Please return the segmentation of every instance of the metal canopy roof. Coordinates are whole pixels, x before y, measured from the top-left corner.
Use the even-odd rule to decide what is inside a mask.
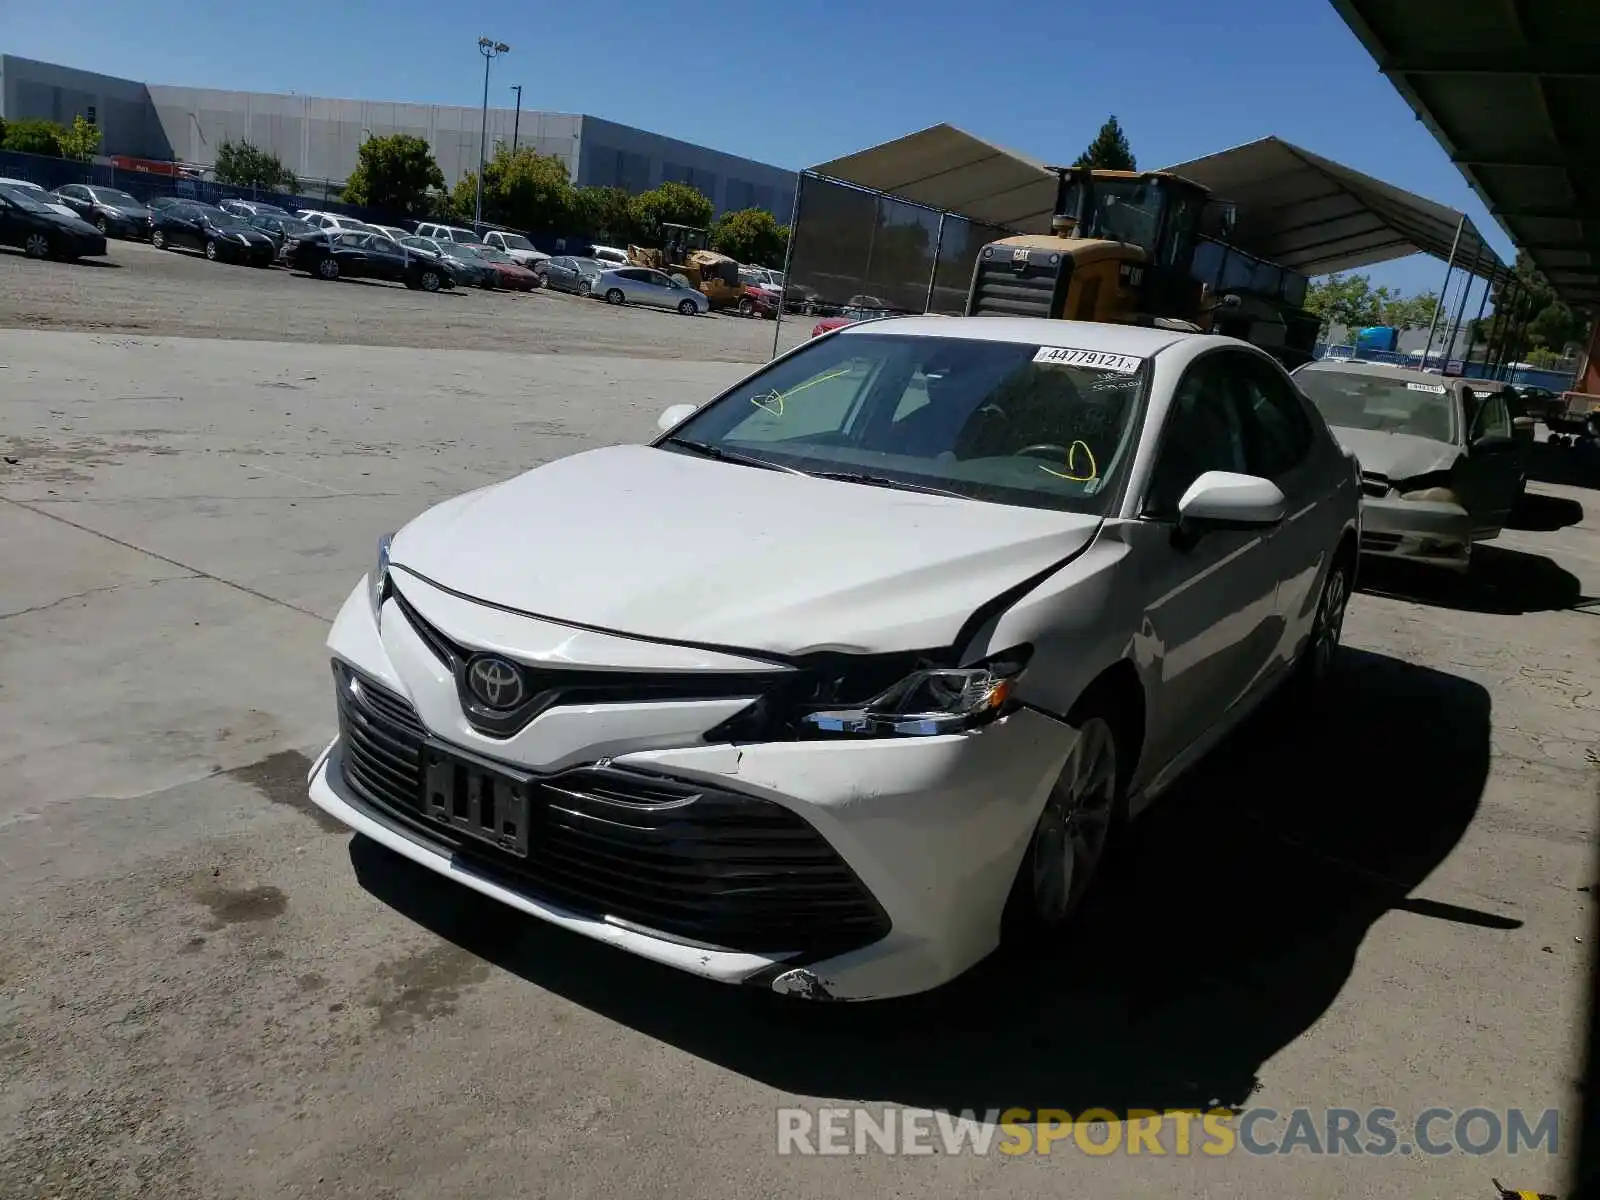
[[[1333,5],[1420,119],[1429,128],[1517,246],[1527,252],[1561,297],[1576,308],[1600,308],[1600,4],[1593,0],[1332,0]]]
[[[932,208],[953,212],[980,222],[1031,232],[1048,232],[1056,198],[1056,176],[1045,163],[985,141],[948,124],[940,124],[812,168],[815,174],[873,189]]]
[[[1235,201],[1240,216],[1232,241],[1239,249],[1311,276],[1425,252],[1447,258],[1462,214],[1272,137],[1166,169],[1210,188],[1219,198]],[[814,173],[986,223],[1029,232],[1048,232],[1056,195],[1056,176],[1045,162],[986,141],[945,123],[811,168]],[[1476,256],[1484,274],[1503,274],[1504,266],[1468,220],[1456,261],[1470,264]]]
[[[1216,196],[1236,202],[1239,220],[1232,241],[1247,252],[1312,276],[1370,265],[1421,252],[1446,260],[1455,246],[1457,264],[1486,278],[1505,275],[1505,266],[1471,221],[1458,212],[1274,137],[1269,137],[1166,169],[1210,188]]]

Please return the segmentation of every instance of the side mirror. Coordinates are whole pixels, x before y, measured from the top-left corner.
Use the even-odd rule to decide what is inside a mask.
[[[663,432],[669,431],[684,421],[696,411],[696,406],[692,404],[678,404],[669,407],[662,412],[657,423],[659,430]]]
[[[1181,526],[1216,525],[1226,527],[1262,527],[1278,524],[1285,515],[1287,501],[1281,490],[1268,479],[1230,472],[1209,471],[1197,478],[1178,502],[1178,513]]]

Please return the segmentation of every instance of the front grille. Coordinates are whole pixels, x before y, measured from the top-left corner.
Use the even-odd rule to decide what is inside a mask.
[[[890,931],[887,916],[843,860],[808,822],[783,805],[719,788],[610,766],[586,766],[543,777],[534,792],[529,855],[525,859],[458,836],[451,828],[423,818],[422,760],[425,729],[408,702],[340,664],[336,668],[345,782],[370,808],[524,892],[596,917],[607,917],[705,946],[757,953],[796,951],[811,958],[831,956],[875,942]]]
[[[475,730],[493,738],[510,738],[546,710],[561,704],[591,704],[651,701],[693,701],[758,696],[794,676],[793,670],[775,666],[772,672],[637,672],[566,667],[547,668],[508,663],[519,672],[526,700],[512,709],[496,709],[483,704],[469,686],[469,667],[482,651],[458,644],[430,623],[408,602],[391,578],[390,595],[408,623],[435,657],[453,673],[463,713]]]
[[[1033,257],[1042,261],[1032,261],[1020,271],[1013,265],[1011,246],[987,247],[995,252],[989,257],[979,257],[975,266],[966,315],[994,315],[1050,318],[1059,315],[1065,296],[1067,277],[1070,272],[1070,260],[1059,254],[1057,265],[1049,265],[1045,252],[1035,251]]]

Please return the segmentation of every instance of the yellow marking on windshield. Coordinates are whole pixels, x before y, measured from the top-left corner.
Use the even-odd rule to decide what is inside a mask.
[[[1040,464],[1038,468],[1058,478],[1075,482],[1093,482],[1099,477],[1097,464],[1091,448],[1085,442],[1078,440],[1070,444],[1065,473]],[[1088,475],[1077,474],[1077,461],[1080,449],[1087,459]]]
[[[794,395],[809,388],[849,373],[855,368],[846,367],[814,378],[784,392],[773,390],[759,396],[753,397],[751,402],[756,406],[778,417],[784,416],[784,403],[787,397]]]

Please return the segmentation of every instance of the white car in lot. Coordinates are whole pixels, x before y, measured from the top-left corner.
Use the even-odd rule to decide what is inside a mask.
[[[501,231],[489,231],[482,239],[483,243],[503,252],[518,264],[536,270],[538,265],[547,262],[551,256],[539,250],[523,235]]]
[[[527,914],[709,979],[813,998],[864,999],[920,992],[966,971],[1008,937],[1042,939],[1070,920],[1116,832],[1282,684],[1321,680],[1337,647],[1360,535],[1357,469],[1276,362],[1242,341],[1163,330],[1029,319],[924,317],[861,324],[805,343],[703,405],[668,408],[656,442],[587,450],[439,504],[381,542],[374,567],[345,601],[330,633],[340,732],[312,769],[310,796],[323,810],[403,856]]]
[[[689,316],[703,315],[711,309],[709,299],[700,291],[676,280],[659,270],[641,267],[625,267],[600,272],[590,282],[589,294],[614,305],[635,304],[672,309]]]

